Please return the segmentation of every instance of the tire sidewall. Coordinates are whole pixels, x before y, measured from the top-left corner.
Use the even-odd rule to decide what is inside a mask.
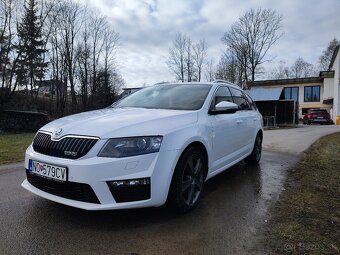
[[[206,176],[207,170],[207,163],[202,151],[195,147],[190,147],[184,151],[179,159],[175,169],[171,184],[169,195],[169,201],[172,205],[175,210],[181,213],[185,213],[191,210],[196,207],[202,195],[204,188],[204,184]],[[198,198],[195,203],[191,206],[187,205],[184,200],[182,193],[182,182],[184,174],[185,169],[184,168],[188,158],[191,154],[196,154],[202,160],[203,166],[202,171],[205,171],[205,175],[203,184]]]

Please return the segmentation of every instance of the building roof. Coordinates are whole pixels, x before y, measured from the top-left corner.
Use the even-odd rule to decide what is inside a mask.
[[[311,83],[319,83],[323,82],[323,78],[319,77],[307,77],[305,78],[301,78],[285,79],[267,80],[254,81],[252,82],[247,82],[248,87],[261,86],[282,85],[298,84]]]
[[[254,101],[275,101],[279,100],[280,96],[282,92],[283,88],[282,87],[280,88],[252,88],[248,91],[247,91],[248,93]]]
[[[337,55],[339,51],[340,45],[337,45],[337,46],[334,51],[332,57],[329,67],[329,69],[330,71],[333,65]]]
[[[320,71],[320,72],[319,76],[323,78],[334,78],[335,71]]]

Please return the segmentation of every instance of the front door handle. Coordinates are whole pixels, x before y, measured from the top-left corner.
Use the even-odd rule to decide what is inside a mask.
[[[237,120],[236,123],[238,124],[242,124],[244,122],[241,120]]]
[[[257,121],[257,118],[253,118],[253,121]]]

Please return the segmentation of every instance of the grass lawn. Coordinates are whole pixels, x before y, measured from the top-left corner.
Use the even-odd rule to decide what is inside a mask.
[[[26,149],[32,141],[33,138],[35,134],[33,133],[23,133],[21,134],[0,134],[0,164],[4,164],[8,163],[17,162],[24,160],[24,153]]]
[[[282,194],[278,203],[272,211],[272,218],[267,229],[265,242],[274,253],[283,254],[339,254],[340,246],[340,133],[336,133],[322,138],[312,145],[296,168],[290,172],[285,188],[286,189]]]

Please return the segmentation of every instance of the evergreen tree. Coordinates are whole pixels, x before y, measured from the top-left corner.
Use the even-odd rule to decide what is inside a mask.
[[[18,81],[21,86],[25,86],[28,92],[28,85],[30,89],[31,99],[33,99],[33,95],[34,89],[39,81],[43,79],[47,63],[44,62],[43,56],[46,51],[44,48],[45,43],[42,37],[42,26],[38,14],[38,10],[36,0],[29,0],[25,3],[24,10],[24,14],[22,20],[17,29],[19,38],[17,47],[17,51],[20,57],[19,58],[17,72],[17,77]]]

